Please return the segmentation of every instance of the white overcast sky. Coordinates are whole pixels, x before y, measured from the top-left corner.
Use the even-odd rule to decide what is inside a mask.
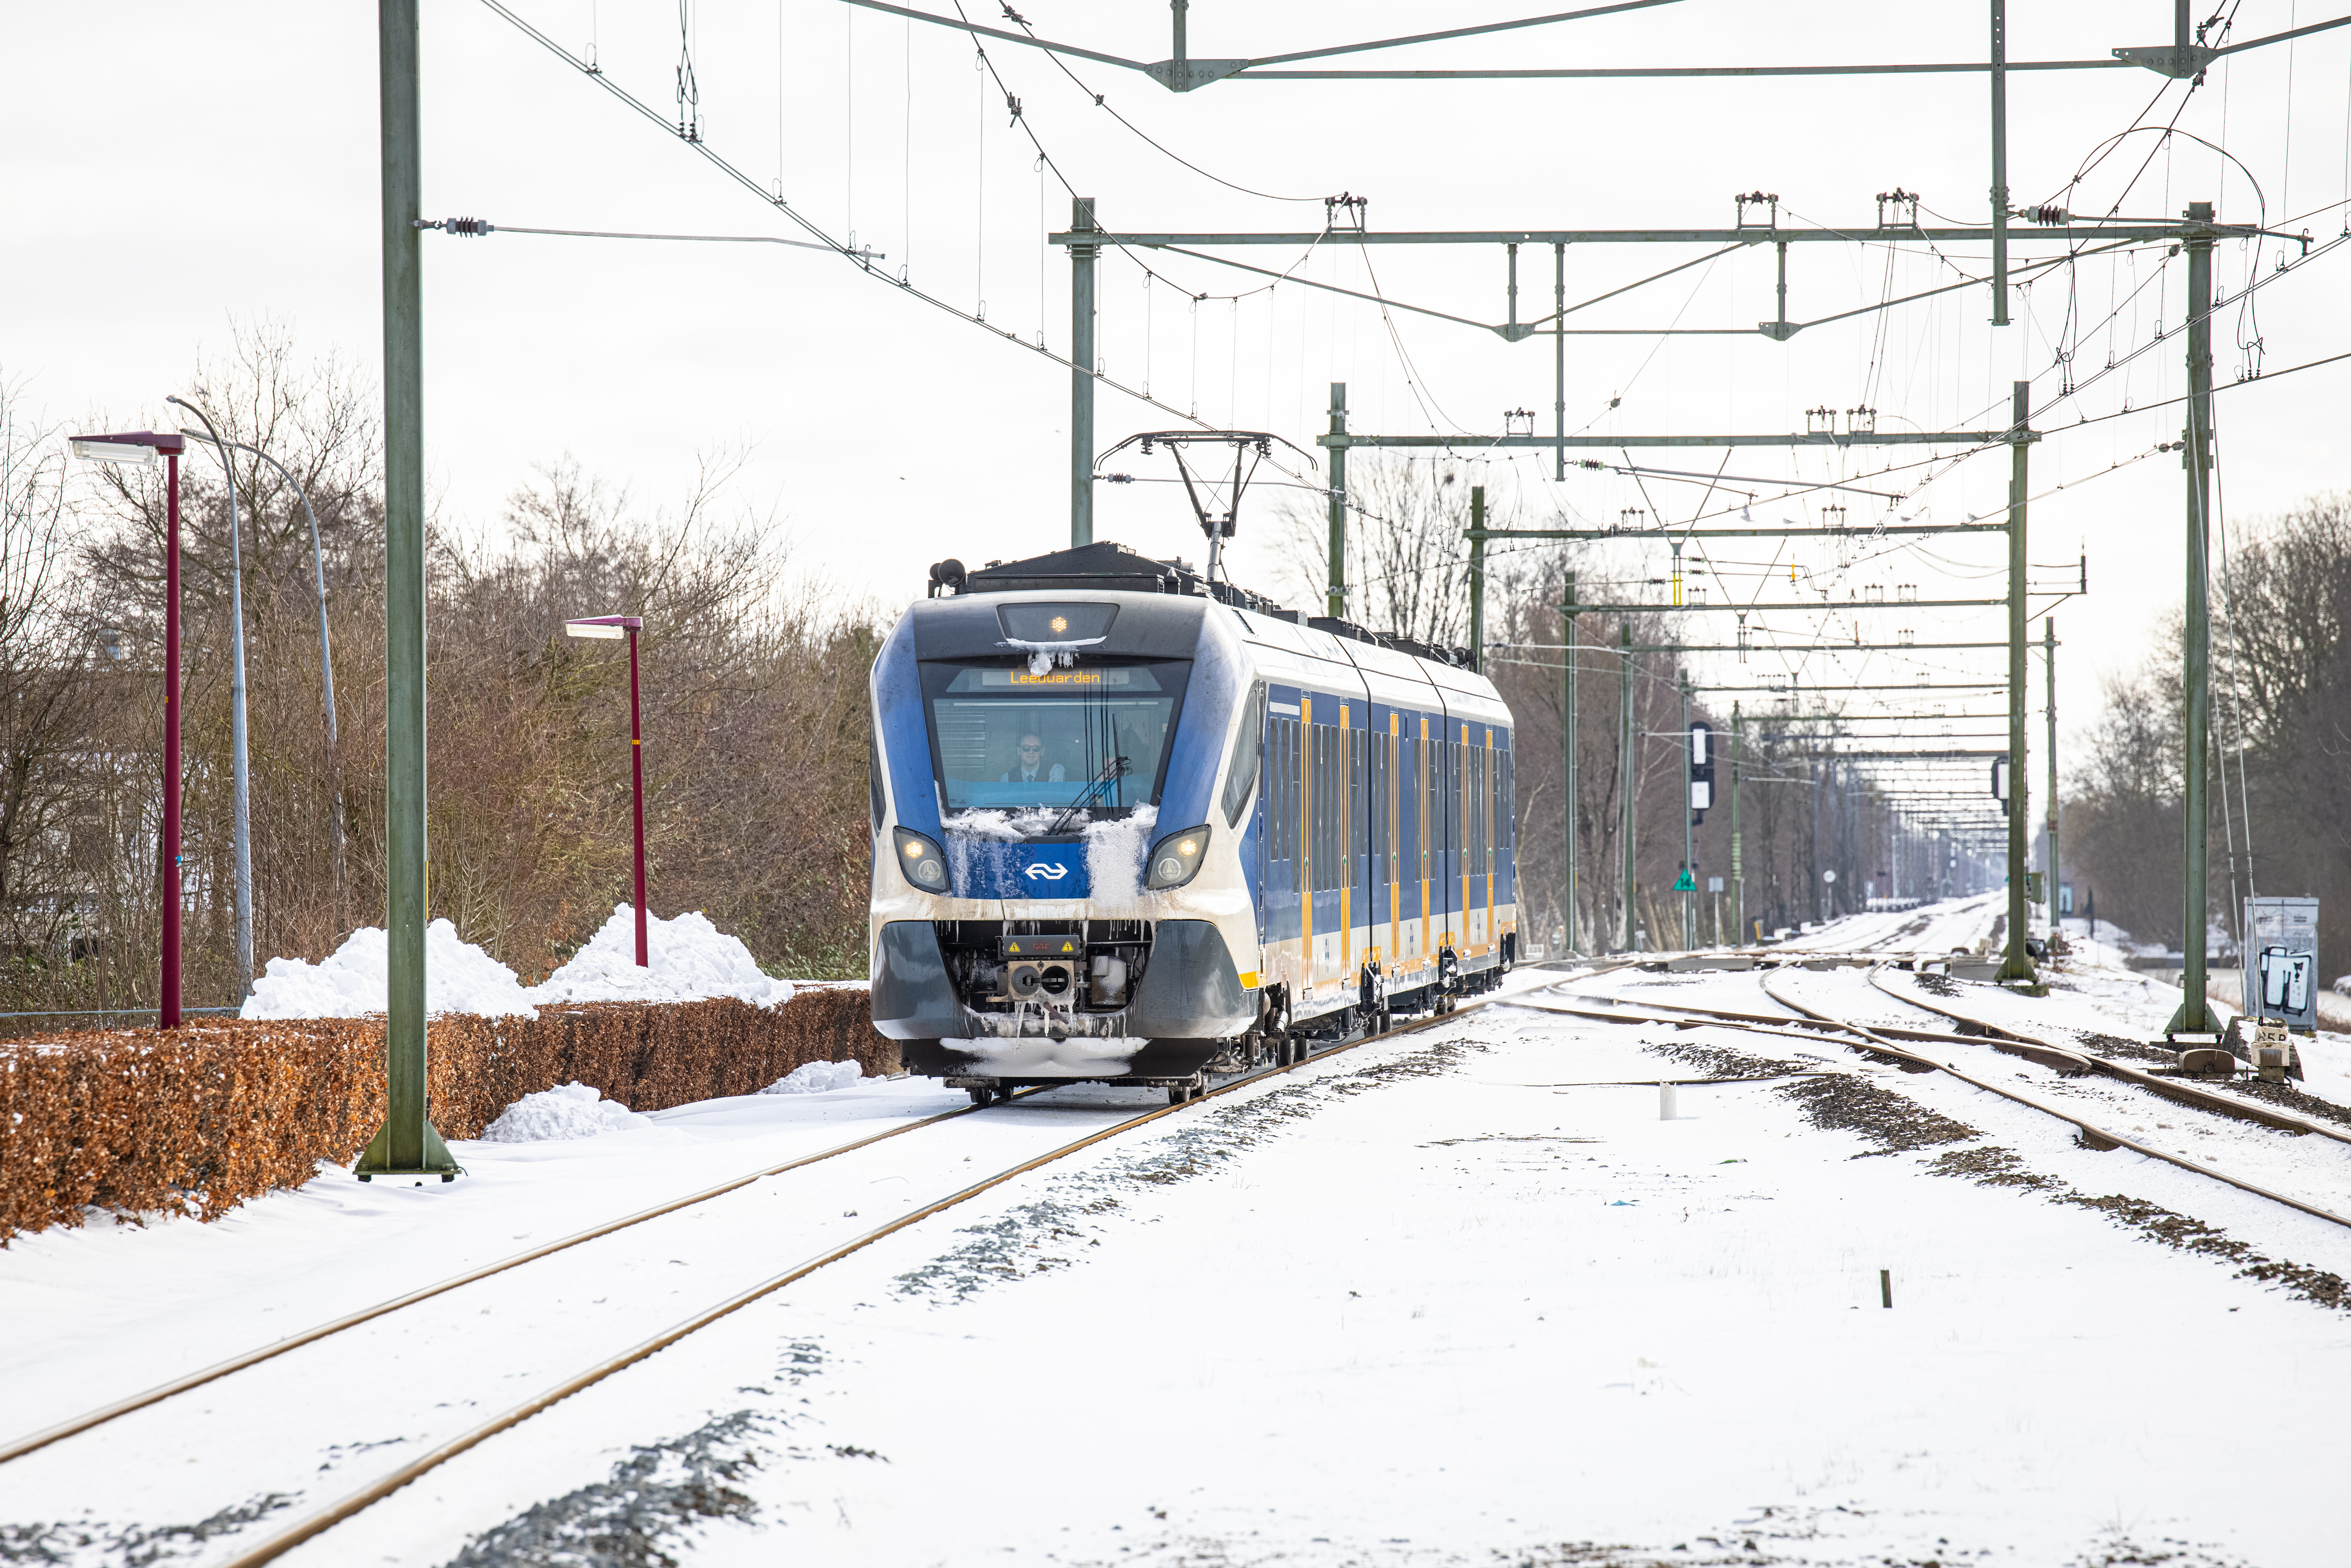
[[[1068,372],[826,255],[778,248],[501,236],[425,241],[427,465],[444,517],[487,525],[533,468],[568,455],[654,505],[682,495],[701,453],[748,446],[737,500],[789,528],[799,567],[890,605],[919,594],[927,562],[1032,554],[1067,540]],[[83,8],[0,3],[0,369],[53,418],[147,421],[239,320],[283,323],[307,351],[380,361],[374,7],[245,1]],[[1083,91],[1038,50],[992,43],[988,52],[1056,165],[1115,229],[1290,231],[1319,227],[1324,194],[1358,193],[1376,229],[1726,226],[1736,191],[1778,192],[1787,223],[1866,226],[1878,192],[1906,186],[1950,220],[1988,218],[1987,83],[1982,74],[1714,80],[1225,83],[1178,97],[1119,67],[1072,61]],[[2185,266],[2154,252],[2057,272],[2017,298],[2018,325],[1993,330],[1981,287],[1771,341],[1759,335],[1571,339],[1569,427],[1596,433],[1802,430],[1807,407],[1874,403],[1887,429],[1995,426],[2019,375],[2055,400],[2063,347],[2079,382],[2147,350],[2049,410],[2033,461],[2032,559],[2089,561],[2091,596],[2059,609],[2064,715],[2085,719],[2103,673],[2131,666],[2181,591],[2182,492],[2177,405],[2065,431],[2067,423],[2179,394]],[[705,141],[816,225],[885,253],[878,268],[1060,351],[1069,347],[1068,263],[1040,242],[1070,207],[957,33],[820,0],[696,0],[694,47]],[[1115,254],[1102,267],[1102,351],[1111,375],[1187,413],[1311,444],[1331,381],[1347,381],[1357,431],[1497,434],[1504,409],[1552,407],[1551,346],[1281,286],[1204,262],[1157,256],[1158,285]],[[559,228],[791,235],[790,223],[474,0],[424,0],[424,186],[427,213]],[[2074,195],[2066,182],[2165,85],[2143,69],[2019,73],[2010,88],[2013,196],[2105,213],[2144,162],[2121,213],[2149,219],[2213,198],[2225,220],[2343,232],[2351,27],[2232,57],[2187,105],[2179,126],[2231,152],[2130,137]],[[1323,63],[1370,67],[1841,63],[1982,59],[1987,6],[1682,3],[1630,14]],[[2222,394],[2220,476],[2232,530],[2344,482],[2349,362]],[[1532,13],[1502,4],[1194,0],[1193,56],[1258,56]],[[1792,560],[1835,589],[1917,583],[1923,599],[1998,592],[1997,546],[1980,540],[1884,557],[1746,543],[1712,552],[1722,597],[1785,599]],[[2284,277],[2217,319],[2218,381],[2231,387],[2257,336],[2269,371],[2351,349],[2351,246]],[[514,0],[521,15],[666,114],[681,44],[672,0]],[[1488,322],[1504,316],[1504,256],[1498,247],[1324,248],[1299,274]],[[1982,270],[1981,251],[1792,246],[1789,314],[1804,321]],[[1746,328],[1773,314],[1771,249],[1757,246],[1580,314],[1583,326]],[[2168,5],[2013,0],[2011,59],[2081,59],[2169,40]],[[1533,457],[1489,465],[1495,495],[1599,521],[1635,506],[1682,521],[1704,488],[1578,471],[1560,486]],[[1040,34],[1137,59],[1169,53],[1165,4],[1022,0]],[[1196,559],[1202,541],[1173,486],[1102,486],[1096,536]],[[2008,465],[1994,454],[1896,476],[1899,514],[1954,522],[2001,505]],[[1571,301],[1692,257],[1695,246],[1572,248]],[[1829,662],[1813,655],[1810,680],[1999,672],[1998,654]],[[1750,447],[1729,457],[1729,473],[1818,480],[1886,460]],[[1936,642],[2000,635],[1997,613],[1919,612],[1873,622]],[[2239,40],[2325,18],[2324,0],[2243,0],[2231,10]],[[1244,512],[1237,579],[1273,580],[1266,492]],[[1105,389],[1097,445],[1176,420]],[[2274,267],[2281,247],[2226,244],[2215,269],[2228,295]],[[1551,258],[1521,256],[1521,314],[1549,309]],[[1180,157],[1261,197],[1205,179],[1117,124],[1092,92]],[[1624,546],[1626,575],[1660,573],[1662,548]],[[1821,493],[1756,513],[1818,522]],[[1723,455],[1688,451],[1647,462],[1703,470]],[[1887,503],[1854,496],[1851,520],[1876,520]],[[1758,623],[1801,636],[1813,622],[1779,614]],[[1259,250],[1242,258],[1287,268],[1299,253]],[[1166,477],[1165,458],[1112,466]]]

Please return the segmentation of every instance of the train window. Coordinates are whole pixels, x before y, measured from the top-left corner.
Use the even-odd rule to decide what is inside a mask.
[[[1358,881],[1354,851],[1359,847],[1366,817],[1363,802],[1364,778],[1364,752],[1368,731],[1346,730],[1347,776],[1346,814],[1343,825],[1343,865],[1346,884],[1352,886]]]
[[[1287,772],[1284,800],[1285,842],[1291,863],[1291,891],[1305,891],[1302,826],[1305,805],[1302,780],[1303,765],[1301,727],[1300,720],[1284,720]]]
[[[1117,810],[1156,801],[1189,670],[1188,660],[1123,664],[1083,664],[1034,674],[1026,664],[925,661],[922,668],[935,772],[947,810],[1065,808],[1086,797],[1093,807]]]
[[[869,798],[872,834],[879,836],[886,821],[886,804],[880,763],[878,739],[869,737]]]
[[[1338,868],[1335,841],[1337,769],[1334,741],[1335,726],[1315,726],[1316,751],[1314,769],[1315,799],[1312,819],[1314,885],[1317,891],[1327,891],[1335,886],[1334,875]]]
[[[1256,785],[1259,773],[1267,695],[1264,683],[1257,683],[1247,693],[1228,771],[1222,803],[1228,825],[1237,825]]]
[[[1425,734],[1417,741],[1416,750],[1416,773],[1419,876],[1424,883],[1432,877],[1431,856],[1433,851],[1436,819],[1431,784],[1432,773],[1432,745]]]

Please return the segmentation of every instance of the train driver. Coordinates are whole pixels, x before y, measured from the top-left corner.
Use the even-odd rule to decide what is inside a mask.
[[[1043,763],[1041,737],[1036,732],[1025,732],[1019,738],[1017,766],[1001,776],[1000,783],[1063,782],[1065,777],[1063,766],[1058,763],[1048,765]]]

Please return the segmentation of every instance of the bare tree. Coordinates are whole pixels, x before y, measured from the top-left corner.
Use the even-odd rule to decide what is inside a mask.
[[[1367,627],[1447,646],[1465,643],[1468,636],[1467,530],[1470,522],[1473,467],[1453,460],[1357,457],[1348,472],[1348,618]],[[1328,581],[1328,502],[1287,491],[1275,508],[1282,528],[1281,559],[1302,602],[1322,604]],[[1498,488],[1488,496],[1488,526],[1507,527],[1512,509]]]
[[[65,940],[86,930],[89,911],[76,862],[94,855],[87,774],[104,762],[89,747],[89,722],[114,692],[111,681],[93,678],[99,643],[84,586],[73,576],[73,520],[67,507],[67,454],[60,433],[41,427],[24,409],[21,390],[0,382],[0,920],[5,920],[12,964],[46,964]],[[110,650],[120,651],[120,633],[108,640]]]

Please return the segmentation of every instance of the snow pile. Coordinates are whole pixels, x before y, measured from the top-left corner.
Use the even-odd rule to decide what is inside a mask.
[[[790,1094],[820,1093],[855,1085],[863,1076],[861,1065],[852,1060],[838,1062],[821,1061],[808,1063],[795,1069],[782,1079],[760,1091],[761,1094]]]
[[[298,958],[273,957],[239,1012],[246,1019],[355,1017],[384,1013],[388,1006],[388,936],[382,928],[357,929],[334,954],[315,965]],[[432,920],[426,930],[427,1012],[536,1017],[531,996],[520,986],[516,974],[477,946],[460,940],[450,920]]]
[[[651,1117],[632,1112],[622,1103],[602,1099],[599,1090],[576,1082],[528,1095],[512,1104],[481,1134],[481,1141],[495,1143],[526,1143],[587,1138],[604,1132],[653,1124]]]
[[[762,1007],[779,1007],[795,994],[791,983],[768,977],[741,940],[721,933],[698,911],[668,921],[648,915],[649,969],[634,965],[633,906],[622,904],[593,938],[540,986],[525,988],[514,972],[476,946],[462,942],[448,919],[431,921],[426,932],[427,1012],[536,1017],[535,1004],[612,1000],[667,1002],[733,996]],[[315,966],[298,958],[272,958],[240,1012],[246,1019],[356,1017],[386,1012],[388,996],[388,938],[384,929],[360,928],[332,955]]]
[[[2351,996],[2351,975],[2345,975],[2335,979],[2330,988],[2339,994]]]
[[[634,906],[622,903],[592,939],[543,983],[528,991],[529,999],[541,1003],[627,1000],[666,1003],[730,996],[763,1007],[779,1007],[794,994],[791,983],[767,977],[742,941],[720,932],[701,912],[688,912],[670,921],[648,915],[648,968],[634,964]]]

